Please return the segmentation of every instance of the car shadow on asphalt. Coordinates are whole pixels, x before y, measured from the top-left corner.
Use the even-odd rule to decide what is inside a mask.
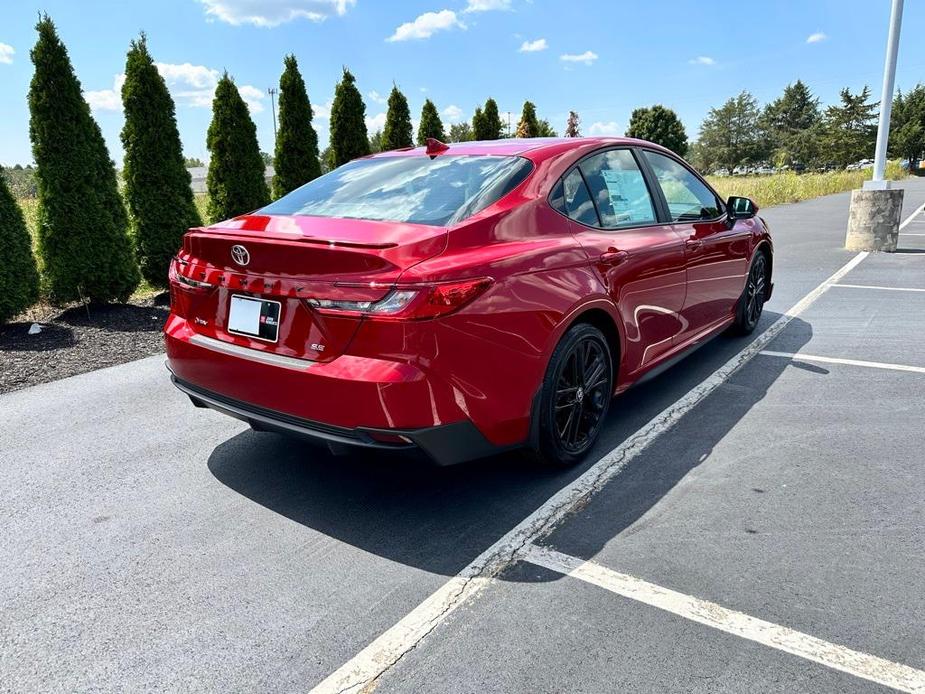
[[[659,377],[615,399],[602,438],[583,464],[566,470],[537,467],[520,454],[511,453],[443,469],[411,457],[370,452],[333,457],[324,447],[274,434],[245,431],[217,446],[208,459],[208,468],[220,482],[250,500],[303,526],[381,557],[438,574],[453,575],[601,457],[718,368],[747,344],[747,339],[720,336]],[[628,464],[607,486],[620,490],[611,513],[594,534],[602,544],[631,525],[675,486],[760,399],[789,363],[784,359],[764,359],[755,388],[738,389],[720,419],[710,422],[710,436],[685,449],[681,456],[657,460],[657,466]],[[795,318],[786,329],[801,339],[790,344],[806,344],[813,332],[808,324]],[[778,316],[766,312],[761,326],[769,326]],[[709,397],[724,397],[722,389]]]

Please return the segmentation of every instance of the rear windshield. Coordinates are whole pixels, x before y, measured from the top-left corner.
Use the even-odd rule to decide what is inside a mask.
[[[520,183],[532,169],[532,164],[524,158],[513,156],[463,156],[441,155],[432,159],[424,155],[404,156],[356,160],[308,183],[262,209],[260,213],[276,215],[301,215],[401,222],[440,226],[456,223],[496,201]]]

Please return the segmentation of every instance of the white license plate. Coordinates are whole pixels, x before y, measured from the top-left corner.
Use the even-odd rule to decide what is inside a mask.
[[[228,332],[247,336],[272,342],[277,342],[281,307],[281,302],[236,295],[231,297],[228,324]]]

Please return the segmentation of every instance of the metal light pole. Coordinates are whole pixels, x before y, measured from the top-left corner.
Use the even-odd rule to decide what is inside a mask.
[[[856,251],[878,251],[895,252],[898,246],[900,222],[904,192],[902,188],[892,189],[890,181],[884,180],[890,120],[903,6],[903,0],[892,0],[892,6],[884,72],[873,176],[871,181],[866,181],[861,189],[852,191],[845,245],[846,249]]]
[[[271,99],[271,106],[273,118],[274,138],[274,148],[277,136],[277,127],[275,107],[275,95],[277,94],[277,90],[274,88],[268,88],[267,92]]]
[[[889,182],[883,180],[886,162],[890,121],[895,81],[895,75],[904,0],[893,0],[892,4],[889,33],[887,45],[882,90],[873,175],[872,181],[865,183],[864,188],[869,190],[889,188]]]

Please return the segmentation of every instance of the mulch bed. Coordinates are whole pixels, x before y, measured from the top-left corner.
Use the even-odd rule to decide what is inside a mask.
[[[166,293],[128,304],[74,306],[63,310],[41,307],[0,327],[0,393],[6,392],[154,355],[163,351],[161,331],[169,312]],[[27,334],[34,322],[41,326],[41,332],[31,335]]]

